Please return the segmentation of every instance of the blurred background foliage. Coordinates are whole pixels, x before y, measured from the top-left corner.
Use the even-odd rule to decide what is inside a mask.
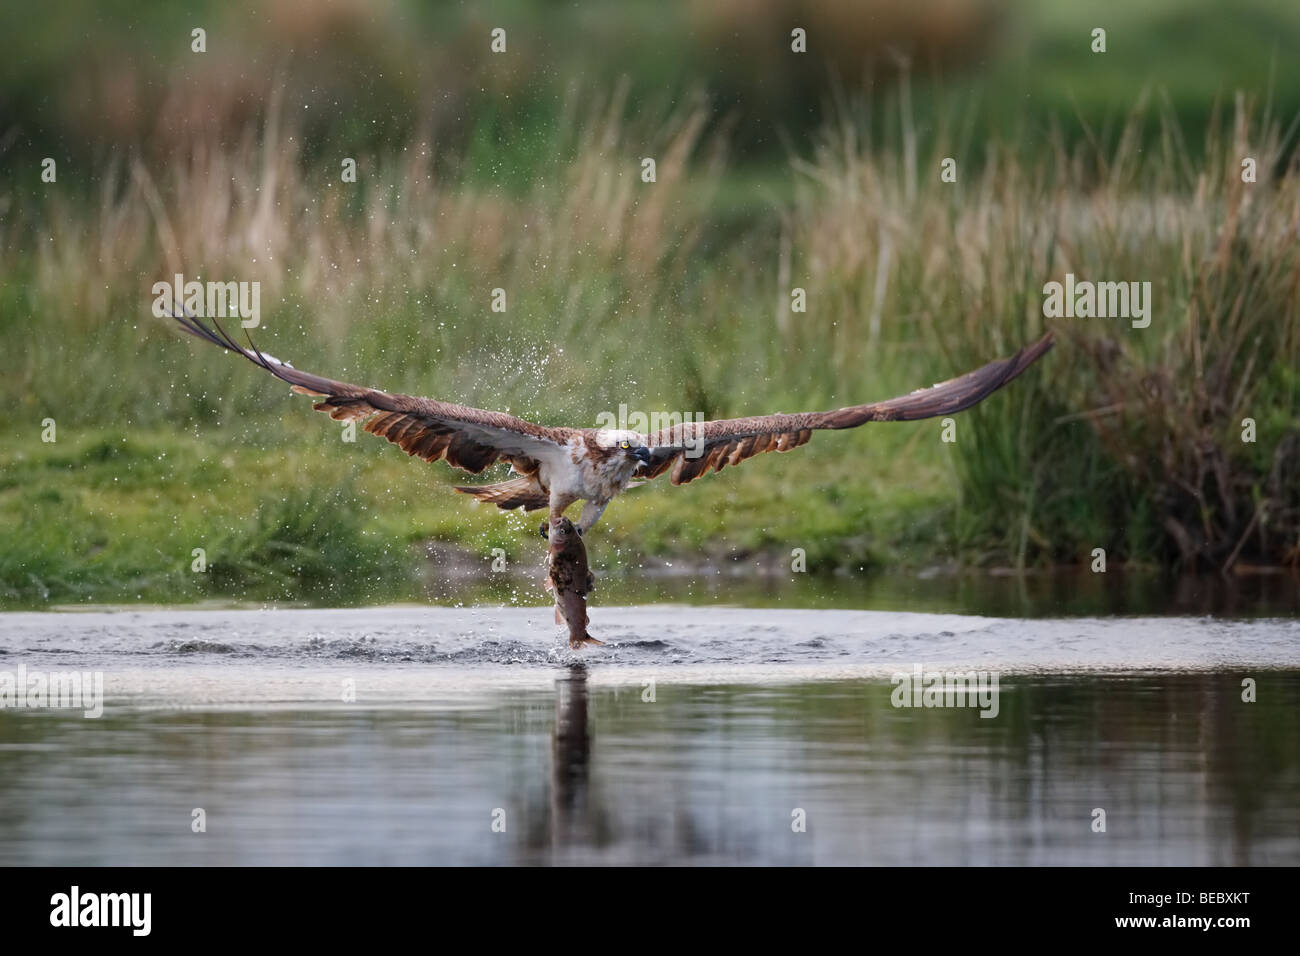
[[[987,0],[415,4],[398,2],[276,0],[265,5],[65,2],[0,12],[17,54],[0,61],[0,429],[0,600],[14,603],[226,596],[356,602],[406,596],[420,588],[430,540],[454,544],[485,564],[494,546],[529,568],[541,555],[532,520],[490,512],[450,493],[450,469],[413,462],[368,435],[345,445],[337,427],[240,362],[182,339],[150,313],[152,283],[175,275],[262,283],[262,348],[334,377],[580,426],[619,406],[725,415],[830,407],[893,395],[1003,356],[1043,332],[1041,286],[1065,273],[1153,282],[1153,327],[1139,334],[1119,320],[1057,323],[1060,346],[1021,383],[962,418],[957,445],[941,445],[929,423],[820,436],[793,456],[769,456],[685,488],[645,487],[611,506],[591,544],[598,567],[637,570],[687,556],[721,564],[765,555],[779,569],[799,546],[813,571],[867,574],[905,568],[1086,566],[1098,546],[1117,564],[1212,571],[1300,563],[1300,436],[1296,426],[1300,201],[1292,121],[1300,110],[1300,6],[1287,2],[1017,3]],[[208,549],[212,574],[188,571],[196,546]],[[790,313],[790,287],[808,289],[809,312]],[[939,161],[957,158],[958,183],[939,183]],[[1258,158],[1258,183],[1240,182],[1243,155]],[[793,27],[807,29],[809,54],[789,52]],[[340,182],[341,157],[357,158],[358,183]],[[507,53],[489,53],[489,30],[507,29]],[[59,161],[57,185],[40,182],[43,157]],[[488,308],[495,287],[508,290],[506,317]],[[655,184],[639,182],[643,156],[659,163]],[[207,30],[207,53],[189,52],[193,27]],[[58,443],[38,440],[45,417],[58,421]],[[1257,443],[1240,442],[1242,418],[1258,421]],[[1090,52],[1093,27],[1107,29],[1107,53]]]
[[[999,132],[1030,148],[1060,128],[1071,138],[1119,126],[1144,88],[1160,89],[1185,136],[1200,139],[1219,100],[1239,89],[1268,93],[1279,116],[1300,111],[1300,64],[1291,53],[1300,39],[1300,6],[1287,0],[1165,0],[1032,3],[1007,0],[628,0],[615,4],[506,0],[464,3],[399,0],[272,0],[254,5],[200,0],[141,4],[123,0],[60,0],[34,8],[6,5],[0,24],[15,46],[0,65],[0,108],[8,148],[85,162],[124,145],[166,155],[197,135],[237,137],[266,112],[268,90],[280,86],[295,111],[305,160],[322,153],[381,151],[413,139],[435,140],[487,181],[528,185],[577,92],[628,82],[624,119],[704,90],[709,104],[706,133],[724,129],[736,165],[761,167],[779,163],[834,114],[837,103],[883,93],[908,74],[923,129],[939,103],[964,116],[968,136],[986,139]],[[508,30],[507,55],[490,53],[488,36],[494,26]],[[790,31],[806,29],[810,54],[790,55]],[[208,31],[207,53],[192,54],[189,31],[198,25]],[[1090,30],[1107,29],[1107,51],[1092,53]]]

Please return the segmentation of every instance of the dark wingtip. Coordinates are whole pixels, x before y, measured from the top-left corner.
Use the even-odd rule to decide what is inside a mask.
[[[1003,384],[1013,379],[1054,347],[1055,343],[1054,331],[1049,330],[1036,342],[1022,348],[1014,357],[1009,366],[1010,374],[1004,379]]]
[[[182,306],[179,314],[173,310],[170,314],[183,331],[229,351],[237,353],[256,365],[286,381],[292,381],[281,373],[276,364],[267,359],[254,343],[249,333],[245,331],[249,347],[247,349],[238,344],[215,317],[210,317],[211,328],[197,317],[190,314]],[[284,367],[291,368],[288,364],[284,362]]]
[[[174,310],[170,313],[181,329],[189,334],[202,339],[227,350],[237,352],[248,357],[246,352],[235,343],[216,320],[212,318],[212,324],[216,328],[210,327],[197,317],[190,314],[181,306],[180,313]]]
[[[231,349],[231,345],[224,341],[222,337],[195,317],[183,311],[179,314],[173,311],[170,316],[177,322],[180,329],[188,334],[202,339],[225,349]]]

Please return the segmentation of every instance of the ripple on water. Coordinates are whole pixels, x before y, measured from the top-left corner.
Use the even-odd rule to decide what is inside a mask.
[[[890,673],[922,662],[951,664],[966,662],[1007,671],[1114,671],[1128,669],[1202,670],[1236,665],[1292,667],[1300,660],[1300,621],[1262,619],[1234,621],[1189,618],[1057,619],[1020,620],[866,611],[804,611],[793,609],[693,609],[688,617],[670,607],[597,608],[592,630],[607,646],[571,651],[549,608],[478,607],[333,610],[90,612],[4,615],[0,653],[64,667],[68,657],[91,657],[101,666],[146,660],[246,666],[249,660],[292,663],[412,662],[434,665],[498,665],[546,667],[578,661],[609,671],[623,667],[724,665],[729,668],[824,664]]]
[[[168,653],[187,654],[233,654],[240,653],[240,649],[232,645],[220,642],[205,640],[177,640],[176,639],[155,643],[154,648],[161,648]]]

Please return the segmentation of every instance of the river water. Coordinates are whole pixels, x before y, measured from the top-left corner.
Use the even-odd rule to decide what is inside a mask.
[[[5,675],[103,675],[102,716],[48,706],[0,708],[0,864],[356,864],[663,863],[820,864],[1300,864],[1300,622],[1290,617],[1220,618],[1208,616],[1015,618],[885,611],[658,606],[593,607],[591,631],[609,645],[573,653],[545,608],[189,609],[0,614],[0,690]],[[938,695],[927,701],[922,689],[933,674],[971,675],[984,696]]]

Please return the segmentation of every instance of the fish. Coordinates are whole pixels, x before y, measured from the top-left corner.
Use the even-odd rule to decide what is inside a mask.
[[[561,516],[552,519],[549,526],[546,589],[553,593],[555,602],[555,623],[568,625],[570,647],[576,649],[589,645],[603,645],[603,642],[591,637],[586,630],[589,621],[586,606],[586,595],[594,589],[594,578],[589,569],[585,545],[581,536],[569,518]]]

